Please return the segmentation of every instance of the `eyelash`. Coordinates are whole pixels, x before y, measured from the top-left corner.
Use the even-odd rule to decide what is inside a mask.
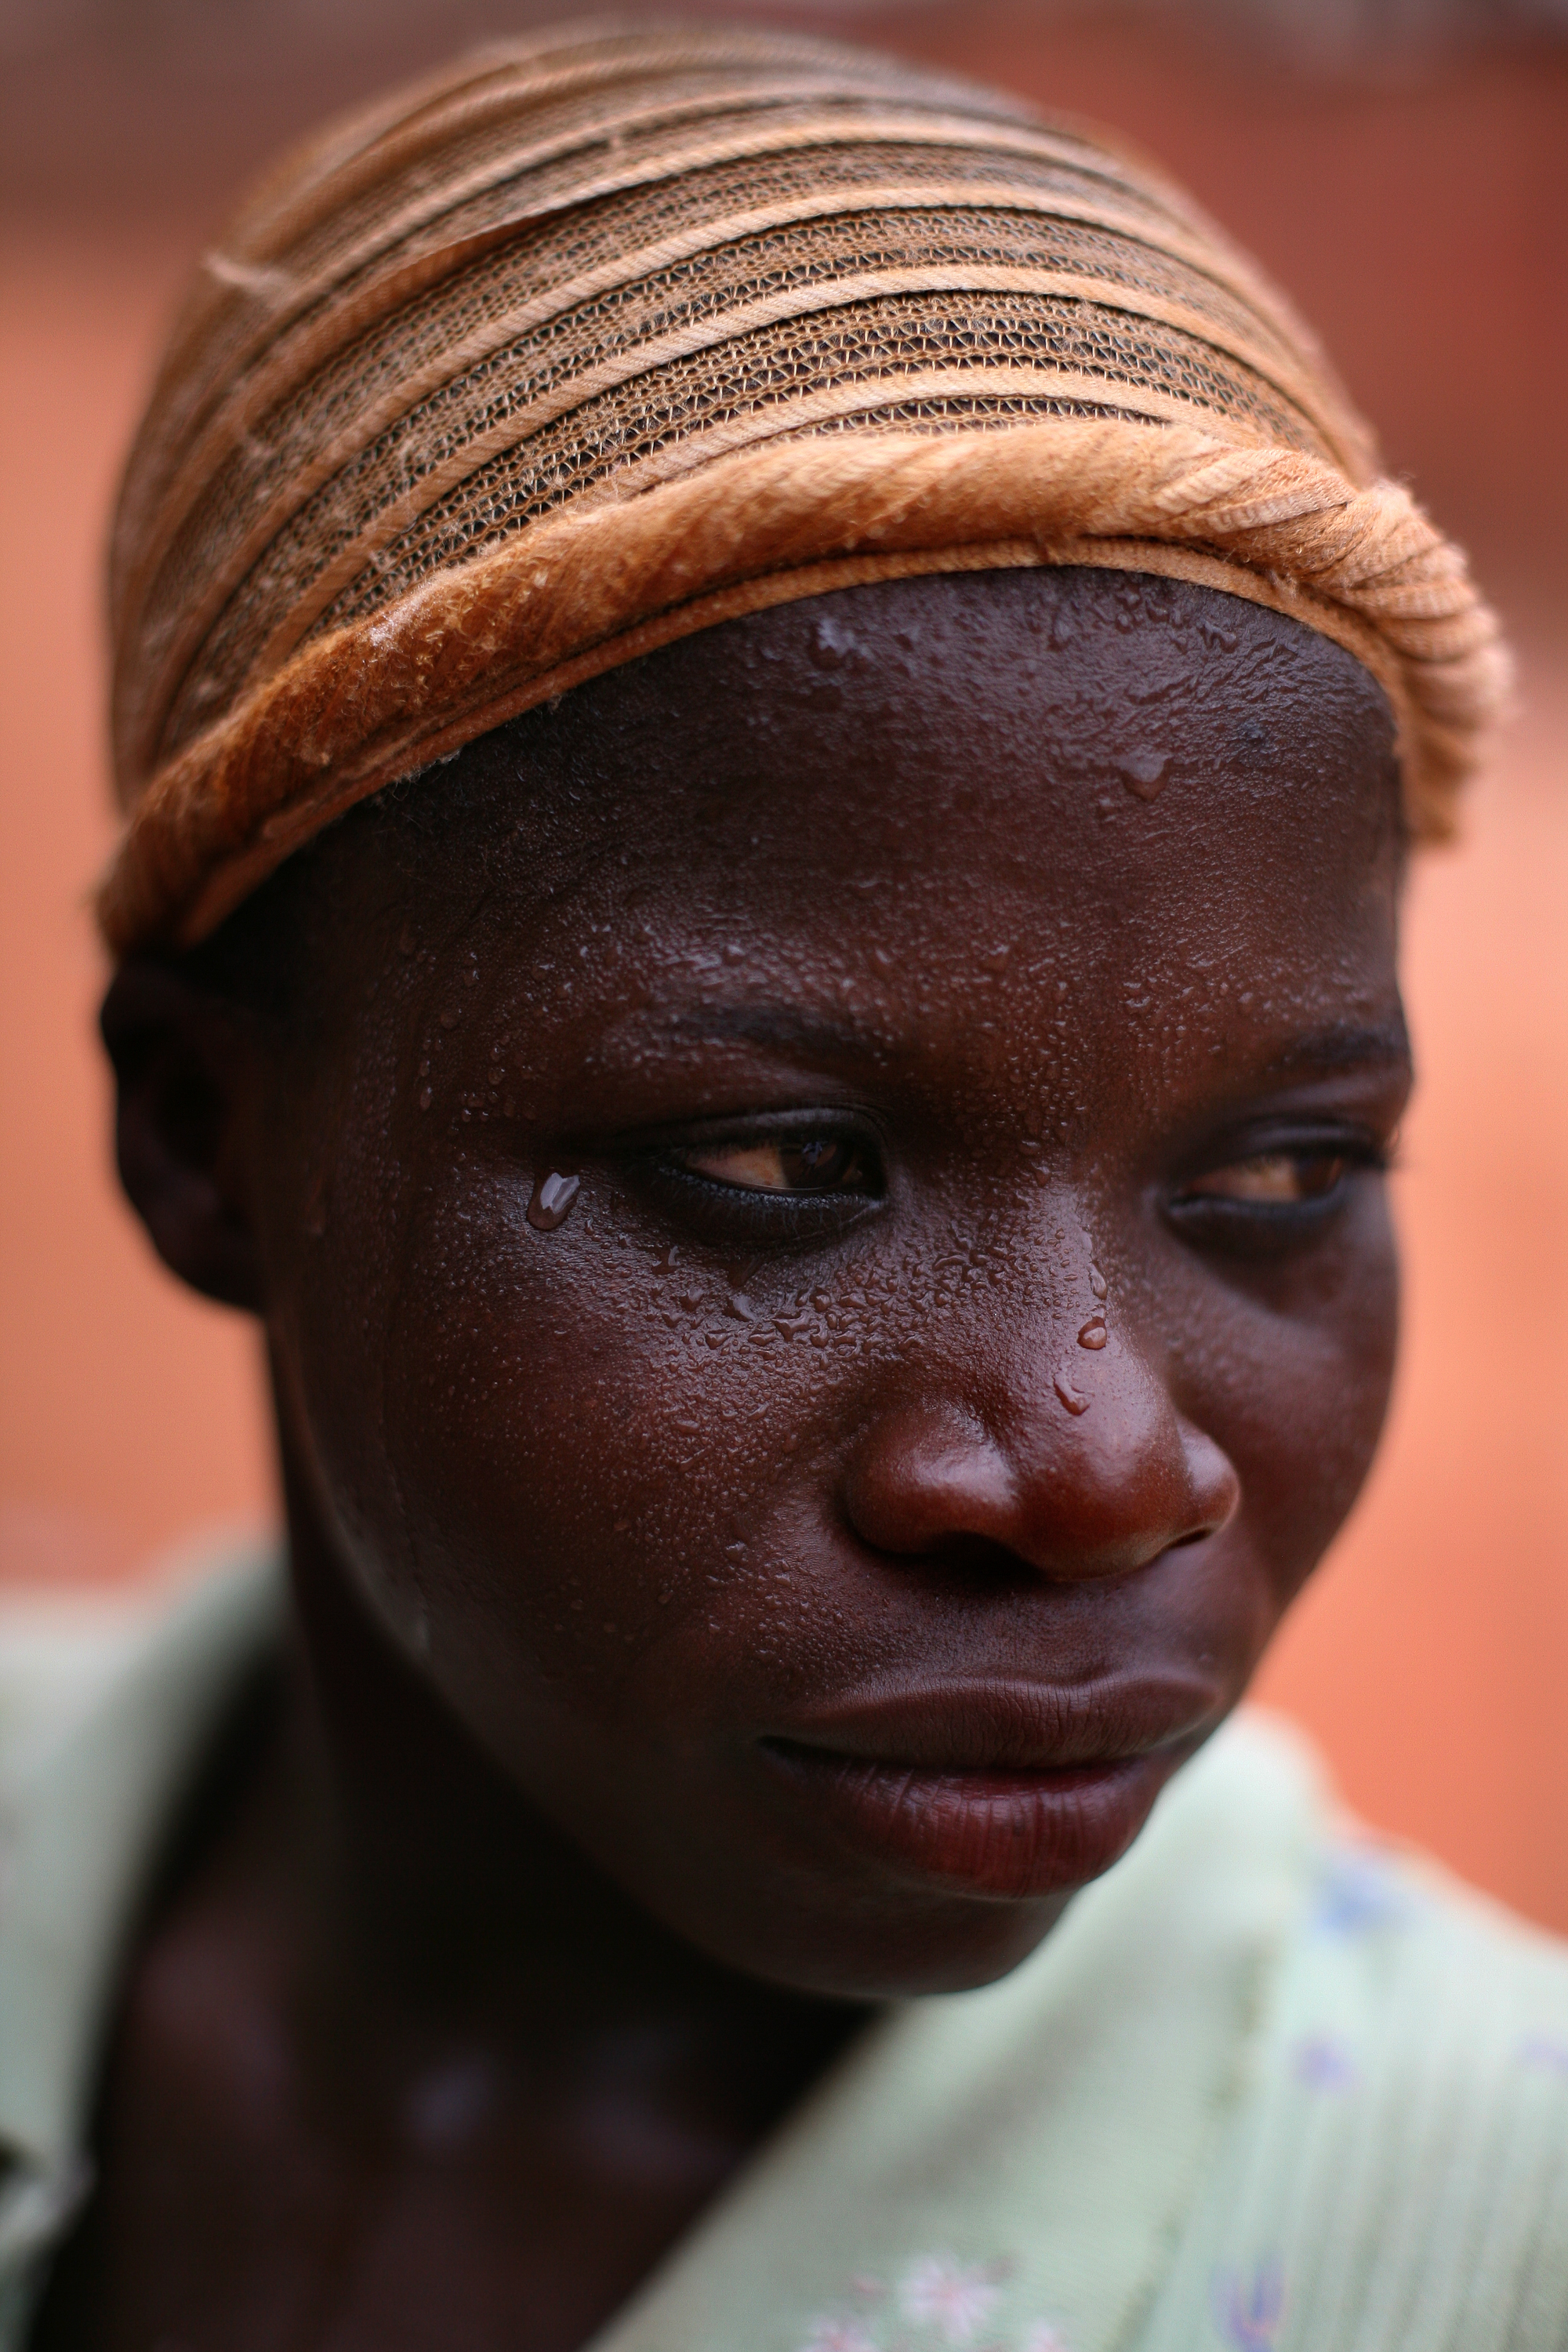
[[[816,1118],[731,1129],[695,1141],[653,1150],[642,1157],[643,1181],[678,1212],[730,1235],[778,1244],[828,1242],[884,1203],[887,1194],[884,1155],[879,1138],[866,1122]],[[866,1190],[775,1190],[725,1181],[691,1166],[692,1160],[732,1150],[820,1143],[848,1146],[868,1164],[874,1181]]]
[[[1364,1133],[1272,1138],[1215,1161],[1186,1181],[1193,1186],[1207,1176],[1275,1159],[1342,1162],[1342,1171],[1322,1192],[1287,1202],[1177,1190],[1164,1203],[1164,1213],[1178,1229],[1199,1244],[1232,1250],[1240,1255],[1268,1255],[1306,1241],[1347,1207],[1353,1179],[1366,1174],[1384,1175],[1394,1163],[1394,1148]]]
[[[740,1238],[779,1246],[826,1244],[885,1203],[888,1192],[883,1148],[878,1133],[867,1122],[817,1118],[740,1127],[639,1155],[643,1181],[676,1213],[710,1229],[718,1240]],[[1344,1169],[1321,1193],[1287,1202],[1176,1191],[1163,1203],[1166,1218],[1196,1245],[1241,1255],[1271,1255],[1305,1242],[1346,1207],[1352,1181],[1362,1173],[1384,1173],[1394,1162],[1394,1150],[1363,1132],[1252,1139],[1184,1180],[1193,1185],[1212,1174],[1274,1159],[1342,1161]],[[874,1181],[864,1190],[779,1190],[727,1181],[690,1165],[700,1157],[807,1143],[849,1146],[867,1164]]]

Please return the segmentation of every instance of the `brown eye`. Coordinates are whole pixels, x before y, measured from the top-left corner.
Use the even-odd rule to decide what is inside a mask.
[[[864,1146],[852,1139],[817,1134],[750,1139],[682,1153],[682,1164],[691,1172],[738,1189],[778,1193],[868,1192],[877,1189],[874,1171]]]
[[[1183,1188],[1183,1201],[1212,1199],[1250,1205],[1288,1206],[1322,1198],[1335,1190],[1352,1163],[1348,1156],[1326,1151],[1284,1151],[1257,1155],[1233,1162],[1194,1179]]]

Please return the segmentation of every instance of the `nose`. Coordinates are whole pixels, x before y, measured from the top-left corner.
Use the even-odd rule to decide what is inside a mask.
[[[1179,1413],[1165,1386],[1134,1356],[1107,1367],[1088,1411],[1070,1414],[1052,1388],[992,1399],[987,1412],[959,1393],[891,1401],[865,1431],[848,1465],[842,1501],[861,1540],[885,1553],[910,1557],[955,1555],[977,1546],[1005,1551],[1051,1580],[1070,1581],[1121,1576],[1145,1566],[1170,1548],[1216,1532],[1238,1507],[1239,1482],[1229,1458],[1215,1442]]]

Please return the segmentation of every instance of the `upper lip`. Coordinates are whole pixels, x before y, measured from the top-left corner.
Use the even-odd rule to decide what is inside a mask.
[[[1018,1680],[940,1681],[857,1696],[773,1729],[771,1741],[865,1761],[940,1773],[1068,1770],[1129,1759],[1195,1738],[1216,1722],[1224,1706],[1214,1688],[1184,1676],[1111,1677],[1079,1685],[1056,1686]]]

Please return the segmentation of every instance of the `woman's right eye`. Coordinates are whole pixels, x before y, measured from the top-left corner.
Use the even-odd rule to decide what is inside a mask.
[[[675,1157],[684,1171],[737,1190],[777,1195],[871,1193],[880,1192],[880,1173],[868,1147],[857,1139],[821,1133],[753,1137],[682,1150]]]

